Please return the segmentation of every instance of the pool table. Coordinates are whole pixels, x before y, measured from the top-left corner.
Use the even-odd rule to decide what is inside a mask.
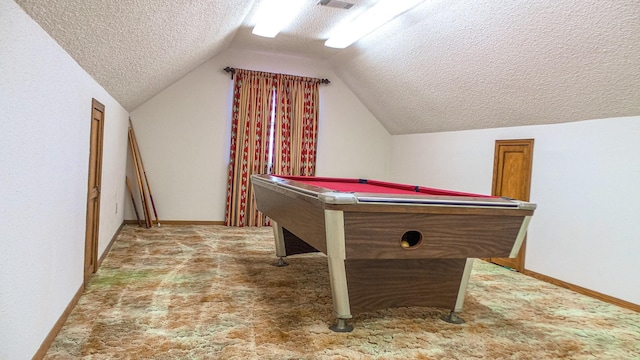
[[[251,177],[257,208],[270,218],[274,230],[276,254],[279,258],[278,265],[286,265],[283,258],[290,255],[319,251],[327,256],[334,312],[338,320],[331,329],[338,332],[348,332],[354,328],[346,322],[352,317],[351,313],[403,306],[422,306],[446,308],[451,311],[445,320],[457,323],[464,322],[456,314],[462,310],[466,290],[474,258],[513,257],[517,255],[536,205],[532,203],[503,198],[439,189],[371,180],[336,178],[281,176],[259,174]]]

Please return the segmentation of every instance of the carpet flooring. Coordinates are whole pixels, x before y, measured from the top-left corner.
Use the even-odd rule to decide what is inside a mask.
[[[581,295],[480,260],[475,261],[465,301],[465,309],[459,314],[467,323],[460,325],[449,324],[439,319],[448,310],[432,308],[401,308],[356,314],[350,322],[356,328],[350,333],[335,333],[327,328],[334,323],[326,258],[321,254],[310,254],[288,257],[289,267],[272,267],[275,260],[272,228],[233,228],[221,226],[165,226],[149,229],[128,225],[123,228],[97,273],[89,281],[87,288],[45,356],[49,359],[602,359],[640,359],[640,314]]]

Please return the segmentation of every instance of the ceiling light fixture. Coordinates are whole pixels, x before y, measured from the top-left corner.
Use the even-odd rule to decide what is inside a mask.
[[[252,33],[259,36],[273,38],[294,18],[302,8],[305,3],[304,1],[296,0],[273,0],[269,1],[263,1],[256,18],[257,19],[256,24],[253,29]]]
[[[337,48],[345,48],[393,19],[397,16],[411,9],[426,0],[381,0],[372,7],[352,21],[336,28],[324,45],[328,47]]]

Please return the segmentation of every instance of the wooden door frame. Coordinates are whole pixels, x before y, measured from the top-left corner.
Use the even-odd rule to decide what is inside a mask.
[[[501,196],[498,190],[498,184],[502,183],[499,178],[501,169],[498,167],[500,163],[500,146],[525,146],[528,150],[528,167],[522,175],[525,181],[524,185],[525,193],[523,197],[516,200],[529,201],[530,199],[530,192],[532,172],[534,141],[534,139],[512,139],[508,140],[496,140],[494,147],[494,159],[492,185],[492,196]],[[526,236],[518,254],[514,260],[494,258],[488,260],[502,266],[508,266],[522,273],[525,269],[526,241]]]
[[[90,135],[90,144],[88,172],[87,205],[87,212],[85,240],[84,279],[85,283],[97,269],[98,259],[98,239],[99,235],[101,187],[102,173],[103,143],[105,106],[93,98],[92,103],[90,120],[91,122]],[[97,197],[94,204],[92,200],[92,195],[94,188],[92,181],[92,174],[95,174],[95,187],[97,191]],[[98,110],[102,115],[102,119],[99,120],[94,118],[94,111]],[[94,140],[93,134],[94,130],[97,131],[97,138]],[[95,211],[90,211],[91,206],[95,206]],[[96,160],[92,161],[95,154]]]

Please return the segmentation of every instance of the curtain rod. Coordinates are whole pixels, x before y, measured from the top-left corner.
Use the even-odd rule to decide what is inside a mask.
[[[231,73],[231,79],[233,79],[236,69],[232,67],[226,66],[223,70],[228,73]],[[329,84],[330,82],[330,80],[326,79],[318,79],[320,83],[325,84]]]

